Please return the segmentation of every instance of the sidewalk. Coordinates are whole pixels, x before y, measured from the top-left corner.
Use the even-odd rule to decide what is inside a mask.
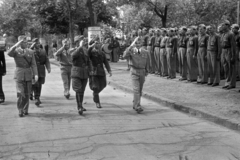
[[[220,86],[216,87],[212,87],[207,85],[199,85],[195,83],[189,83],[185,81],[181,82],[177,79],[181,78],[178,76],[173,80],[168,80],[168,79],[153,75],[148,75],[145,82],[143,90],[143,97],[150,99],[154,101],[188,114],[202,118],[207,120],[221,125],[230,129],[236,130],[240,131],[240,94],[238,91],[240,88],[240,82],[237,83],[237,88],[232,90],[225,90],[221,88],[225,82],[222,80]],[[132,86],[129,71],[126,71],[127,65],[125,61],[121,61],[119,62],[110,64],[112,69],[113,75],[112,77],[107,77],[110,85],[128,92],[132,92]],[[51,60],[52,63],[58,64],[55,60]],[[147,107],[146,104],[141,104],[145,107]]]

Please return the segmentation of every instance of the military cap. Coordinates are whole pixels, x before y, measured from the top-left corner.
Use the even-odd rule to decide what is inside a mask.
[[[237,24],[233,24],[231,27],[231,28],[238,29],[239,29],[239,25]]]
[[[182,26],[180,29],[180,30],[187,31],[187,27],[186,26]]]
[[[32,41],[32,42],[36,42],[35,43],[39,41],[39,39],[38,38],[34,38]]]
[[[230,22],[228,20],[224,20],[222,23],[222,24],[229,25],[230,25]]]
[[[205,24],[201,24],[200,23],[199,28],[205,28],[206,30],[206,25]]]
[[[165,28],[160,29],[164,32],[167,32],[167,29]]]
[[[64,39],[62,42],[63,46],[65,44],[70,44],[70,43],[69,39]]]

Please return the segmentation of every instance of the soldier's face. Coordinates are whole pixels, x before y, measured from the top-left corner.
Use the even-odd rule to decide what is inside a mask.
[[[26,49],[28,45],[27,41],[23,41],[20,46],[21,46],[22,49]]]
[[[35,44],[35,48],[38,49],[40,48],[40,42],[36,42]]]
[[[138,49],[142,47],[142,45],[141,41],[137,41],[136,44],[135,42],[136,48],[138,48]]]
[[[201,34],[205,34],[206,33],[206,29],[204,27],[200,27],[199,30],[200,35]]]
[[[100,49],[101,45],[100,42],[96,41],[95,43],[95,47],[96,49]]]
[[[232,32],[234,33],[238,33],[238,29],[234,28],[232,28]]]
[[[66,49],[64,50],[68,50],[70,46],[69,46],[68,42],[67,44],[65,44],[64,48]]]

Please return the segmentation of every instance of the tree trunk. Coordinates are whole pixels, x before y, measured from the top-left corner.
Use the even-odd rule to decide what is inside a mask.
[[[90,17],[90,24],[91,26],[95,26],[96,24],[94,19],[95,19],[94,13],[93,9],[92,2],[91,0],[87,0],[86,7],[87,5]]]
[[[70,42],[70,46],[71,48],[74,47],[74,40],[73,25],[73,18],[71,8],[71,4],[69,0],[66,0],[68,7],[67,5],[68,9],[69,23],[69,32]]]

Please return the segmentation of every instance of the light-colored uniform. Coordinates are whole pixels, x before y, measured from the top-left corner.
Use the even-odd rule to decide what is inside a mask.
[[[185,36],[181,36],[179,37],[178,46],[178,53],[179,67],[179,71],[182,78],[183,79],[187,79],[187,51],[186,53],[187,49],[187,44],[188,38]]]
[[[8,54],[9,56],[14,58],[16,66],[16,69],[14,74],[14,78],[16,82],[17,96],[18,97],[17,106],[20,114],[21,113],[28,113],[29,103],[29,99],[31,91],[32,82],[33,76],[38,75],[37,67],[35,59],[35,57],[32,50],[27,48],[26,49],[16,48],[14,45],[8,52]]]
[[[157,37],[156,36],[154,47],[154,55],[156,62],[156,70],[158,74],[162,75],[161,70],[161,63],[160,54],[160,50],[161,36]]]
[[[164,76],[168,76],[168,72],[167,59],[166,54],[167,56],[166,49],[166,42],[168,37],[166,36],[164,37],[162,37],[160,45],[160,53],[161,65],[162,75]]]
[[[147,72],[148,72],[147,67],[148,51],[144,49],[143,48],[140,48],[139,53],[137,48],[132,48],[130,51],[130,48],[127,48],[123,55],[123,58],[127,59],[128,57],[130,61],[131,71],[131,77],[133,86],[134,96],[133,107],[136,108],[141,105],[140,104],[142,93],[143,85],[145,81],[145,77]]]

